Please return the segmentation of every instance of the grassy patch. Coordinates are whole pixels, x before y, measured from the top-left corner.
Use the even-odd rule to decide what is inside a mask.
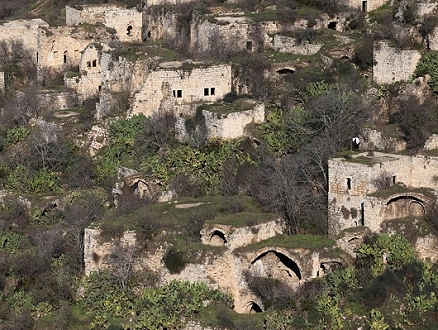
[[[231,309],[224,306],[213,306],[215,305],[201,309],[194,319],[195,321],[199,321],[204,327],[215,327],[233,329],[249,329],[248,325],[251,325],[251,329],[263,329],[264,319],[264,313],[250,314],[239,314]]]
[[[274,22],[278,20],[278,15],[276,11],[271,11],[273,10],[269,11],[266,11],[249,13],[245,15],[245,16],[250,18],[258,22],[272,21]]]
[[[347,161],[353,163],[363,164],[364,165],[371,166],[371,167],[375,165],[380,163],[379,161],[372,157],[362,156],[359,156],[355,157],[348,157],[344,159]]]
[[[370,196],[381,198],[388,198],[392,195],[396,194],[411,193],[415,193],[424,195],[433,199],[434,195],[431,189],[427,188],[417,188],[407,187],[403,185],[398,184],[394,184],[388,188],[383,190],[378,191],[374,193],[370,194]]]
[[[182,229],[191,224],[194,218],[199,218],[210,219],[223,217],[228,214],[232,214],[244,211],[256,213],[261,213],[259,208],[248,196],[240,196],[224,197],[220,196],[218,197],[188,198],[180,199],[176,201],[164,203],[151,203],[137,209],[127,214],[121,215],[117,215],[116,210],[112,210],[110,214],[101,222],[93,224],[94,228],[100,226],[103,221],[123,224],[124,230],[135,230],[139,228],[139,222],[146,215],[149,220],[157,222],[164,228],[172,228],[172,232],[177,232]]]
[[[303,61],[315,62],[317,56],[313,55],[301,55],[286,53],[281,53],[272,51],[268,51],[267,54],[267,60],[272,63],[290,62]]]
[[[217,224],[224,225],[228,225],[236,227],[245,227],[275,220],[277,216],[273,214],[256,213],[248,212],[243,212],[239,213],[216,218],[207,221],[206,224],[211,225]]]
[[[302,248],[312,250],[318,250],[326,248],[333,247],[335,243],[334,240],[330,239],[326,237],[314,235],[297,235],[291,236],[284,234],[283,235],[279,235],[269,239],[247,246],[236,249],[236,251],[239,250],[244,251],[261,249],[267,247],[297,248]]]
[[[230,113],[249,110],[253,109],[255,105],[251,102],[245,99],[239,99],[231,103],[209,104],[205,104],[201,106],[201,109],[204,110],[210,111],[217,114],[221,115],[225,115]]]
[[[80,79],[81,75],[80,72],[76,72],[68,71],[66,74],[66,78],[70,78],[79,77]]]

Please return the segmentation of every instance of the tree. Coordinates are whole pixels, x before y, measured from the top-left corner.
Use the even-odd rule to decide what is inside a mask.
[[[327,95],[323,95],[313,100],[307,104],[305,108],[309,113],[309,119],[306,124],[311,129],[314,131],[314,135],[321,138],[331,155],[344,149],[349,149],[351,139],[359,134],[361,126],[369,119],[372,108],[370,104],[361,99],[358,93],[350,91],[345,85],[338,85],[330,91]]]
[[[82,255],[84,244],[84,232],[85,228],[95,221],[99,220],[103,215],[103,201],[99,197],[97,192],[87,192],[82,194],[73,200],[66,208],[64,214],[68,229],[68,236],[78,259],[80,259]],[[82,265],[81,260],[77,260]]]
[[[269,163],[259,168],[252,183],[251,192],[253,197],[261,203],[267,210],[276,212],[284,217],[289,235],[298,233],[306,211],[312,207],[313,200],[312,191],[302,175],[300,169],[302,164],[299,158],[295,155],[288,155],[278,160],[271,159]]]
[[[425,17],[424,17],[423,21],[420,26],[419,29],[420,34],[423,40],[421,41],[426,41],[426,49],[430,51],[430,35],[432,34],[438,23],[438,17],[430,15]]]
[[[121,244],[117,244],[113,252],[109,255],[110,267],[110,274],[115,278],[119,285],[121,290],[124,291],[127,289],[129,280],[135,271],[134,266],[135,259],[138,252],[135,246],[122,246]]]

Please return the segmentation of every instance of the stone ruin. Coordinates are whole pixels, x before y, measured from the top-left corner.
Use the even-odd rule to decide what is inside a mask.
[[[349,257],[332,257],[335,247],[318,250],[312,250],[304,248],[285,248],[279,247],[274,244],[255,249],[246,249],[245,247],[281,234],[285,231],[282,222],[278,220],[273,220],[262,223],[244,227],[237,227],[229,225],[220,225],[208,221],[201,232],[202,243],[214,247],[213,252],[206,252],[203,262],[187,264],[179,274],[171,274],[164,265],[163,258],[169,246],[157,244],[155,240],[148,242],[148,248],[138,260],[135,267],[148,269],[158,274],[160,283],[165,283],[174,279],[196,282],[203,282],[214,288],[233,294],[235,310],[240,313],[246,313],[263,311],[265,307],[257,296],[249,289],[245,274],[278,279],[294,290],[310,279],[321,276],[331,268],[349,263]],[[85,232],[84,247],[85,274],[109,267],[109,256],[116,247],[114,242],[100,242],[100,230],[87,228]],[[126,247],[132,247],[141,242],[137,242],[135,232],[125,232],[119,244]],[[196,207],[200,204],[175,204],[175,207]]]

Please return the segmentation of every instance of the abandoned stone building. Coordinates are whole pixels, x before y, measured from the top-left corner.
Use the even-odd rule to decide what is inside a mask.
[[[364,12],[372,11],[384,5],[390,1],[391,0],[341,0],[341,3],[353,9]]]
[[[207,221],[201,232],[202,244],[214,246],[214,253],[207,253],[204,262],[190,263],[178,274],[171,274],[164,264],[163,259],[168,246],[160,245],[148,251],[140,258],[136,267],[146,267],[158,275],[160,284],[174,279],[195,282],[204,282],[210,286],[232,294],[234,299],[234,309],[239,313],[248,313],[266,310],[261,301],[249,288],[245,274],[277,279],[294,290],[307,281],[323,275],[324,271],[334,266],[348,263],[348,257],[333,257],[334,246],[323,248],[319,250],[311,250],[304,248],[285,248],[279,247],[274,244],[256,249],[244,249],[250,245],[280,235],[285,231],[282,222],[277,219],[272,219],[256,225],[241,227],[229,225],[222,225]],[[85,229],[84,246],[85,274],[108,267],[109,257],[116,246],[110,242],[101,243],[99,229]],[[136,242],[135,232],[126,232],[121,240],[122,246],[134,246]],[[174,207],[187,207],[188,205],[181,204]],[[189,207],[197,207],[195,204]]]
[[[162,62],[156,70],[148,73],[141,87],[134,95],[134,99],[132,109],[132,114],[142,113],[149,116],[160,108],[164,106],[164,102],[168,101],[175,111],[176,115],[182,114],[190,116],[195,114],[196,109],[196,105],[203,102],[209,103],[217,101],[223,98],[225,94],[231,92],[232,83],[231,78],[231,64],[213,64],[197,62]]]
[[[75,8],[66,6],[66,26],[72,26],[83,23],[94,25],[98,23],[105,25],[107,28],[116,30],[114,31],[109,31],[114,34],[123,42],[142,42],[142,35],[143,17],[142,10],[137,10],[137,8],[131,8],[127,9],[115,4],[107,4],[103,5],[83,5]]]
[[[365,226],[374,232],[379,232],[383,221],[398,218],[420,216],[424,214],[426,206],[433,200],[438,191],[438,182],[436,173],[438,169],[438,157],[422,155],[411,156],[381,153],[382,152],[365,152],[346,158],[334,158],[329,160],[328,165],[329,190],[328,194],[329,212],[329,234],[334,236],[344,229],[357,226]]]

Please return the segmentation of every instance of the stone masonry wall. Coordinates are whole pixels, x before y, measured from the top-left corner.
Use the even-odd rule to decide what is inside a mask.
[[[333,235],[343,229],[363,224],[374,231],[379,231],[380,223],[388,217],[383,212],[388,201],[369,196],[379,188],[373,182],[383,175],[389,180],[390,184],[399,184],[414,188],[428,188],[438,192],[437,172],[438,168],[438,158],[421,155],[409,156],[376,153],[368,159],[363,157],[363,161],[350,161],[338,158],[329,160],[329,191],[328,195],[329,209],[329,232]]]
[[[82,23],[92,24],[101,23],[108,27],[118,30],[116,34],[122,42],[141,42],[142,26],[142,13],[137,10],[136,8],[126,9],[114,4],[108,4],[106,5],[82,5],[80,10],[72,7],[66,6],[66,25],[70,26]]]
[[[58,71],[75,66],[79,66],[82,51],[83,51],[92,40],[88,39],[85,35],[76,34],[73,27],[61,26],[63,27],[55,27],[48,29],[39,29],[38,38],[38,69],[40,75],[40,70],[44,68],[51,68]]]
[[[205,122],[207,129],[207,137],[209,138],[219,137],[225,139],[229,139],[238,138],[244,136],[245,134],[244,130],[247,125],[252,123],[259,124],[264,122],[265,112],[265,107],[263,103],[254,105],[254,108],[249,110],[230,113],[223,115],[214,112],[203,110],[202,112],[205,118]]]
[[[5,91],[5,76],[4,72],[0,72],[0,93]]]
[[[134,96],[134,100],[132,110],[132,114],[142,113],[149,116],[160,108],[161,102],[166,99],[172,98],[176,105],[191,104],[197,102],[213,102],[223,98],[223,96],[231,91],[231,66],[227,64],[219,65],[213,65],[205,67],[196,67],[192,69],[186,69],[178,67],[178,63],[173,64],[171,62],[168,69],[161,68],[149,73],[139,91]],[[204,89],[208,89],[207,96]]]
[[[317,53],[321,48],[323,44],[312,44],[308,42],[304,41],[302,43],[298,43],[296,39],[294,38],[284,36],[276,35],[274,37],[273,50],[284,53],[289,53],[303,55],[312,55]]]
[[[68,78],[66,76],[64,80],[66,86],[75,89],[82,101],[90,97],[98,95],[102,84],[102,76],[100,60],[103,47],[103,45],[96,43],[89,44],[82,53],[79,65],[80,76]]]
[[[421,57],[419,50],[402,50],[396,47],[391,46],[388,41],[381,41],[374,44],[374,54],[373,77],[374,81],[379,84],[390,84],[399,81],[407,81],[411,78]]]
[[[25,20],[21,20],[13,21],[0,25],[0,41],[9,41],[13,40],[22,41],[25,47],[29,49],[35,57],[34,58],[35,62],[37,62],[38,42],[38,29],[41,27],[48,28],[49,24],[38,18],[37,19]]]
[[[360,11],[365,11],[367,12],[372,11],[384,5],[390,1],[388,0],[370,0],[366,1],[360,0],[342,0],[343,3],[353,9]]]

